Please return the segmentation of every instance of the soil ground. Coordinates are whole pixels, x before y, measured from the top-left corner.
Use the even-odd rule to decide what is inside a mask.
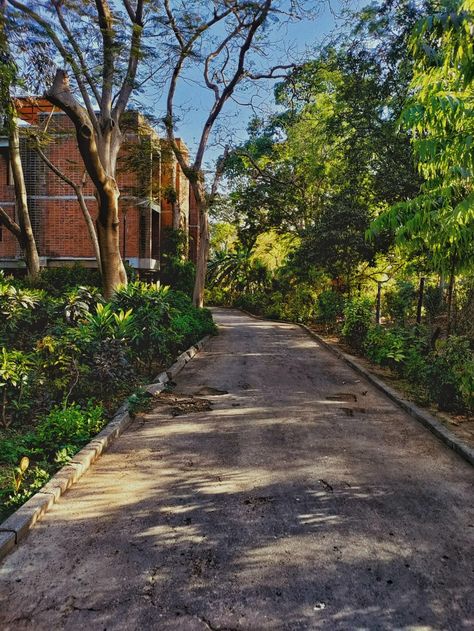
[[[362,629],[457,630],[474,628],[474,542],[473,468],[295,325],[253,320],[237,311],[214,310],[221,332],[179,375],[174,392],[153,411],[137,419],[75,487],[67,492],[0,568],[0,627],[2,631],[27,629],[42,630],[282,630],[331,629],[352,631]]]

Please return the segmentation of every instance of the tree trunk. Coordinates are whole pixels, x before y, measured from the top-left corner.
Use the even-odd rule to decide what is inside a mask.
[[[119,191],[115,177],[117,156],[122,142],[122,135],[117,123],[109,118],[102,120],[100,131],[95,128],[86,110],[74,98],[70,90],[68,78],[64,70],[58,69],[52,87],[46,94],[47,98],[70,117],[75,126],[79,151],[88,174],[94,185],[98,206],[97,233],[100,250],[103,290],[104,295],[107,299],[111,297],[118,286],[127,284],[127,278],[119,247],[119,218],[118,207]]]
[[[451,335],[452,321],[453,301],[455,281],[455,266],[453,262],[450,275],[449,282],[448,290],[447,313],[447,336]]]
[[[84,197],[81,186],[74,189],[75,190],[79,205],[81,209],[88,231],[93,247],[95,256],[99,270],[102,274],[102,268],[101,255],[99,243],[93,220],[91,216]]]
[[[417,310],[416,320],[417,324],[421,324],[422,318],[422,312],[424,292],[425,279],[426,278],[422,277],[420,279],[418,295]]]
[[[127,284],[127,277],[119,249],[120,227],[118,212],[118,198],[119,196],[117,186],[108,186],[97,196],[99,208],[99,213],[97,221],[97,234],[101,258],[101,268],[103,289],[104,297],[109,300],[118,286]]]
[[[193,296],[193,304],[198,307],[203,307],[204,303],[204,293],[210,242],[209,227],[208,210],[205,197],[204,187],[201,181],[192,182],[193,189],[195,196],[199,219],[199,244],[197,256],[195,282]]]
[[[18,221],[21,231],[21,246],[24,251],[25,259],[29,277],[34,278],[38,276],[40,270],[39,257],[29,215],[27,195],[26,188],[20,154],[19,132],[17,123],[13,115],[9,125],[9,137],[10,157],[15,189],[16,203],[16,207],[18,215]]]
[[[381,300],[382,286],[382,282],[378,281],[377,288],[376,310],[376,314],[375,319],[377,325],[380,325],[381,319]]]

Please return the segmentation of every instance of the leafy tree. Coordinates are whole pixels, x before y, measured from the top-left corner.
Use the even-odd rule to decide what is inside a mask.
[[[410,133],[419,171],[425,180],[420,193],[405,203],[395,205],[387,212],[382,214],[374,224],[372,234],[387,227],[395,231],[397,240],[408,253],[425,252],[429,257],[432,269],[449,272],[453,282],[455,273],[471,267],[473,261],[474,241],[474,194],[472,184],[474,161],[473,89],[474,63],[472,32],[474,23],[472,2],[442,2],[438,12],[429,15],[418,22],[412,34],[411,48],[415,62],[411,88],[412,96],[408,99],[401,117],[402,124]]]
[[[12,90],[18,82],[18,68],[13,59],[5,35],[5,23],[4,8],[0,3],[0,115],[3,119],[3,126],[8,138],[10,163],[13,175],[18,217],[18,223],[0,206],[0,223],[8,229],[18,241],[21,248],[24,252],[28,275],[32,278],[36,278],[40,271],[39,258],[28,207],[27,194],[20,154],[20,136],[18,124],[18,118],[14,99],[12,97]]]
[[[172,36],[172,42],[175,52],[167,94],[167,107],[165,125],[169,141],[178,161],[192,188],[200,220],[200,238],[193,299],[196,305],[202,306],[210,240],[208,214],[213,201],[222,172],[223,160],[218,161],[213,182],[208,192],[204,185],[203,162],[212,132],[226,104],[238,90],[245,89],[251,82],[263,79],[271,80],[280,76],[290,66],[277,64],[262,71],[254,71],[255,65],[260,68],[265,34],[273,21],[288,11],[280,0],[265,0],[259,3],[234,0],[218,0],[210,6],[199,2],[192,13],[186,8],[173,7],[169,0],[163,0],[166,17],[164,22]],[[202,84],[212,95],[211,105],[205,115],[196,152],[192,159],[185,155],[176,140],[175,131],[177,120],[176,96],[182,81],[186,80],[185,70],[193,65],[202,78]],[[294,16],[297,3],[291,3],[289,13],[290,19]]]
[[[120,255],[118,209],[119,192],[116,181],[116,161],[123,139],[121,124],[124,112],[137,83],[138,66],[144,52],[145,0],[124,0],[122,7],[107,0],[37,3],[6,0],[6,33],[13,43],[12,34],[19,30],[26,33],[28,48],[37,46],[48,53],[56,68],[54,79],[47,86],[46,97],[68,115],[75,127],[78,147],[86,169],[95,187],[98,206],[97,234],[100,247],[104,293],[109,297],[118,285],[126,283],[127,277]],[[24,62],[27,47],[25,42],[20,42],[15,51]]]

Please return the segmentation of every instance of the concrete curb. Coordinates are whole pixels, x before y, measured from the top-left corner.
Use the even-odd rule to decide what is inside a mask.
[[[24,539],[34,525],[65,492],[69,488],[74,485],[115,439],[123,433],[132,422],[134,418],[128,412],[128,403],[124,403],[118,410],[110,422],[84,447],[76,454],[67,465],[63,467],[34,495],[2,523],[0,523],[0,561]],[[204,346],[211,337],[207,335],[196,344],[180,355],[172,366],[166,371],[157,376],[154,382],[145,387],[146,391],[152,395],[158,394],[166,388],[167,383],[179,373],[184,367]]]
[[[470,464],[474,466],[474,449],[465,443],[460,439],[445,426],[427,411],[422,409],[411,402],[403,398],[399,393],[369,371],[356,362],[353,357],[345,353],[313,331],[308,326],[303,324],[285,321],[273,320],[258,316],[242,309],[236,309],[255,319],[296,325],[303,329],[306,333],[337,357],[342,360],[354,370],[361,375],[368,381],[411,416],[426,427],[447,446],[454,451]]]

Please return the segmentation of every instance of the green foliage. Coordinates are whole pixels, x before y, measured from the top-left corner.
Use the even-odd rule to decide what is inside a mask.
[[[222,286],[234,294],[243,293],[250,293],[256,291],[262,290],[269,281],[269,271],[265,264],[259,259],[254,256],[253,246],[243,246],[239,244],[232,251],[220,251],[215,253],[208,266],[208,279],[210,287]]]
[[[131,309],[125,311],[122,309],[117,312],[113,311],[113,304],[97,304],[95,313],[85,313],[86,324],[81,327],[81,334],[85,336],[90,335],[92,340],[114,339],[123,340],[131,340],[135,334],[134,327],[135,323],[135,319]]]
[[[268,304],[265,310],[265,315],[278,319],[299,322],[309,322],[315,320],[316,310],[316,292],[312,287],[304,283],[300,283],[284,293],[276,291],[271,294],[267,300]]]
[[[53,299],[42,290],[25,290],[2,277],[4,318],[0,322],[0,329],[14,345],[21,339],[25,351],[3,346],[0,356],[0,494],[3,501],[0,511],[4,514],[22,503],[44,483],[52,472],[67,462],[74,453],[102,428],[108,413],[112,412],[121,400],[136,391],[131,403],[132,410],[142,408],[146,396],[136,387],[146,381],[184,349],[215,330],[210,311],[195,308],[188,296],[165,287],[138,282],[133,282],[117,291],[111,301],[106,303],[95,288],[78,286]],[[33,464],[20,472],[18,464],[26,456]],[[42,304],[47,315],[36,320],[35,313],[42,313]],[[23,328],[30,332],[23,337],[18,331]],[[14,321],[18,324],[7,330],[6,325]]]
[[[445,340],[439,341],[436,348],[431,357],[431,363],[428,374],[428,386],[432,397],[441,409],[449,411],[460,412],[467,410],[474,411],[474,356],[468,339],[457,336],[451,336]]]
[[[347,300],[344,309],[344,324],[342,330],[342,334],[346,341],[357,350],[362,350],[367,335],[371,327],[374,315],[374,310],[372,301],[365,297],[358,297]]]
[[[318,296],[317,301],[317,321],[327,325],[335,325],[338,320],[342,317],[345,303],[344,297],[338,292],[330,289],[321,292]]]
[[[35,288],[47,290],[51,295],[58,296],[78,286],[101,288],[102,284],[100,274],[98,270],[93,268],[87,268],[78,264],[66,267],[46,268],[41,271],[39,277],[31,282]]]
[[[47,453],[54,454],[59,450],[70,446],[81,447],[87,443],[89,439],[100,431],[105,423],[103,406],[89,404],[85,409],[75,403],[66,407],[54,407],[49,413],[41,419],[36,427],[34,438],[34,443]]]
[[[141,412],[149,411],[153,406],[152,396],[149,393],[142,389],[137,389],[133,394],[129,396],[127,400],[128,404],[128,410],[131,415],[135,415]]]
[[[19,351],[9,351],[2,346],[0,353],[0,424],[4,427],[8,427],[22,411],[23,412],[29,408],[29,402],[25,395],[25,391],[28,387],[31,374],[31,360],[26,354]]]
[[[399,370],[403,363],[407,358],[407,354],[409,346],[406,331],[399,329],[389,329],[379,326],[374,326],[369,329],[364,342],[364,349],[368,358],[375,363],[382,365],[386,365]]]
[[[441,286],[428,285],[425,289],[423,302],[430,325],[432,325],[436,318],[440,316],[444,309],[443,292]]]
[[[416,292],[414,285],[410,282],[399,280],[392,289],[387,290],[384,295],[384,299],[387,313],[390,317],[397,325],[404,326],[407,319],[413,316],[415,308]]]
[[[160,275],[160,279],[163,284],[170,287],[174,290],[183,292],[192,297],[195,278],[195,266],[191,261],[176,257],[168,257],[163,265]]]
[[[401,119],[402,125],[410,134],[420,173],[425,179],[420,194],[393,206],[389,211],[382,213],[372,227],[372,235],[388,228],[394,231],[397,242],[409,253],[423,251],[428,255],[431,269],[447,271],[469,269],[473,264],[474,240],[474,196],[472,185],[474,170],[473,144],[474,126],[472,113],[474,105],[473,89],[474,67],[473,38],[474,8],[472,0],[443,0],[436,9],[418,22],[412,34],[411,50],[414,60],[414,71],[409,93]]]
[[[99,302],[102,299],[98,289],[91,287],[89,288],[80,286],[71,290],[67,294],[67,301],[64,310],[65,319],[68,324],[77,324],[78,322],[86,320],[91,311]]]

